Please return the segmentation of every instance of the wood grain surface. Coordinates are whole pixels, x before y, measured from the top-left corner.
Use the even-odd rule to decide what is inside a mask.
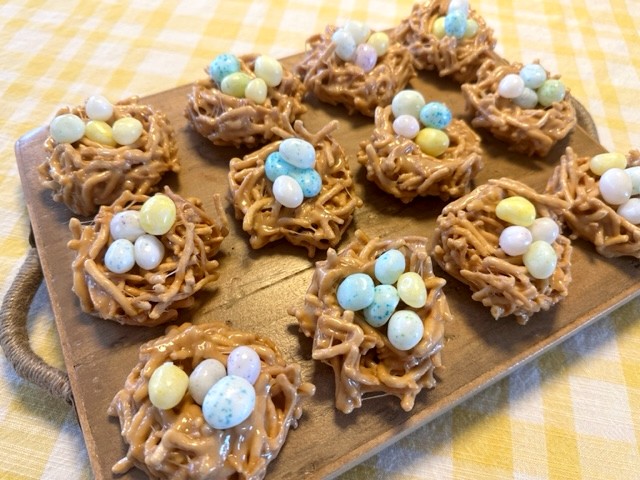
[[[412,411],[404,413],[395,397],[366,399],[362,408],[347,416],[335,410],[333,400],[334,388],[331,368],[310,360],[311,342],[299,332],[295,319],[287,315],[288,306],[301,303],[312,274],[314,261],[325,259],[322,251],[311,261],[304,250],[281,242],[253,251],[228,200],[227,166],[230,159],[248,152],[231,148],[214,147],[191,129],[183,114],[189,85],[145,97],[144,102],[164,110],[176,130],[183,171],[165,178],[165,182],[182,195],[201,197],[206,211],[212,207],[212,194],[222,194],[232,230],[220,247],[220,280],[198,295],[196,307],[182,314],[179,321],[203,322],[218,320],[271,337],[278,344],[285,356],[302,364],[305,378],[318,386],[316,395],[307,403],[298,430],[292,430],[278,458],[269,466],[268,479],[331,478],[463,401],[637,294],[640,262],[631,258],[608,260],[597,255],[591,245],[578,241],[574,243],[573,276],[569,298],[548,312],[535,315],[525,327],[510,318],[494,321],[485,307],[471,300],[469,288],[436,269],[436,274],[448,279],[445,291],[455,320],[446,329],[447,342],[443,352],[444,370],[435,389],[421,392]],[[71,215],[64,205],[53,202],[49,191],[42,189],[35,169],[45,158],[43,144],[48,132],[45,126],[26,135],[16,142],[16,155],[25,196],[75,398],[75,404],[96,479],[112,478],[111,467],[125,452],[117,420],[107,416],[107,406],[137,360],[138,345],[163,333],[164,327],[150,328],[123,326],[83,314],[72,290],[71,264],[74,254],[65,246],[70,237],[67,225]],[[358,193],[364,202],[341,245],[352,239],[356,227],[371,236],[395,234],[430,235],[435,219],[445,203],[436,198],[419,198],[406,206],[366,180],[364,169],[354,161],[359,142],[368,138],[373,125],[372,119],[359,116],[348,117],[343,109],[309,101],[309,110],[303,117],[306,127],[313,132],[335,117],[341,124],[335,136],[349,155]],[[483,135],[483,150],[486,165],[476,181],[483,184],[489,178],[509,176],[541,189],[568,144],[582,155],[592,155],[604,150],[579,127],[544,159],[532,159],[508,152],[503,144]],[[428,99],[447,102],[456,117],[464,117],[464,104],[458,85],[424,72],[410,84]],[[140,472],[133,471],[119,478],[144,478]],[[291,65],[297,57],[286,59],[283,63]]]

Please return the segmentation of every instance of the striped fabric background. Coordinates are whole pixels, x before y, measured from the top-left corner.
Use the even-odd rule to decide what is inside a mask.
[[[26,253],[29,224],[13,152],[14,141],[30,130],[48,123],[58,106],[77,104],[96,92],[113,99],[158,92],[202,77],[202,68],[219,52],[261,52],[280,57],[303,51],[305,38],[330,23],[340,23],[349,18],[367,21],[374,29],[391,28],[410,13],[412,1],[352,0],[325,3],[314,0],[160,1],[5,0],[0,6],[0,192],[0,295],[5,293]],[[640,478],[640,302],[634,300],[530,364],[345,474],[344,479],[508,478],[527,479],[621,479]],[[510,59],[527,62],[538,58],[549,71],[561,73],[574,94],[593,115],[604,147],[621,152],[640,147],[640,0],[591,1],[587,0],[484,0],[471,3],[495,30],[499,52]],[[0,354],[0,478],[91,479],[87,456],[73,410],[19,378]],[[29,325],[34,349],[53,365],[64,366],[45,288],[39,289]]]

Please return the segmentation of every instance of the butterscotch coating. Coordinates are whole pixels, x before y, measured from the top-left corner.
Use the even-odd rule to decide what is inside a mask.
[[[186,323],[178,327],[169,327],[165,336],[148,342],[140,347],[138,362],[127,378],[124,387],[113,398],[108,413],[119,418],[122,438],[127,445],[127,453],[113,468],[113,474],[123,474],[135,466],[152,478],[178,480],[234,479],[256,480],[264,478],[269,463],[276,458],[286,439],[290,428],[296,428],[302,413],[302,401],[314,394],[316,388],[312,384],[302,381],[300,364],[286,362],[273,342],[256,334],[240,331],[217,322],[194,325]],[[179,405],[167,410],[162,410],[152,405],[148,395],[149,380],[153,372],[165,362],[171,361],[188,374],[204,359],[215,359],[226,365],[229,352],[240,346],[248,346],[259,354],[262,369],[254,385],[256,396],[255,408],[250,417],[236,427],[220,430],[209,426],[204,419],[201,408],[187,392]]]
[[[55,201],[64,203],[72,212],[78,215],[87,216],[95,214],[101,205],[110,205],[125,191],[130,191],[136,194],[148,194],[167,171],[178,172],[180,168],[174,131],[166,115],[152,106],[140,104],[137,96],[115,103],[110,123],[125,117],[134,117],[142,123],[143,130],[139,139],[131,145],[113,147],[102,145],[91,140],[85,136],[74,143],[57,143],[51,136],[47,137],[44,146],[47,158],[37,169],[44,187],[52,191],[52,196]],[[64,107],[57,112],[56,116],[69,113],[76,115],[85,121],[89,120],[84,105],[73,107]]]
[[[367,73],[353,62],[346,62],[334,54],[336,47],[331,38],[337,27],[329,25],[322,34],[316,34],[307,39],[305,56],[295,69],[296,74],[301,77],[307,90],[312,93],[321,101],[334,105],[344,105],[350,115],[357,112],[367,116],[373,116],[376,107],[389,105],[397,92],[403,89],[410,79],[415,76],[410,54],[404,46],[396,42],[390,41],[388,51],[379,58],[375,67]]]
[[[176,318],[179,310],[193,305],[195,293],[218,278],[218,263],[214,258],[223,239],[229,233],[227,221],[218,195],[214,196],[214,213],[212,217],[201,209],[201,201],[195,198],[185,199],[165,187],[164,193],[175,203],[177,212],[176,221],[168,232],[158,237],[165,247],[165,256],[159,266],[152,270],[145,270],[135,265],[128,273],[119,274],[109,271],[104,264],[104,256],[111,242],[110,223],[114,215],[124,210],[139,210],[148,196],[136,195],[126,190],[112,205],[101,207],[92,224],[84,224],[74,217],[69,224],[73,239],[68,242],[68,247],[77,253],[72,265],[73,279],[73,290],[78,297],[83,311],[106,320],[112,320],[122,324],[152,326],[168,322]]]
[[[208,78],[195,82],[189,95],[185,115],[197,132],[218,146],[254,147],[274,140],[273,127],[290,129],[292,124],[307,110],[301,102],[305,89],[301,81],[283,66],[283,75],[281,83],[275,87],[268,87],[266,101],[262,104],[258,104],[254,101],[246,98],[239,98],[223,93],[212,79]],[[253,72],[255,61],[258,55],[252,54],[239,57],[241,71],[255,77]]]
[[[334,120],[314,135],[309,133],[298,120],[294,125],[295,136],[314,145],[316,153],[315,169],[322,179],[322,188],[317,196],[305,199],[297,208],[284,207],[275,198],[272,191],[272,182],[266,177],[264,164],[270,153],[278,151],[281,139],[241,158],[231,159],[228,178],[236,219],[242,219],[242,229],[250,235],[250,246],[256,250],[283,237],[292,244],[306,248],[309,256],[313,258],[317,249],[324,250],[337,244],[352,220],[355,209],[363,204],[356,193],[347,158],[342,148],[330,134],[337,128],[338,122]],[[294,136],[291,132],[276,129],[274,133],[283,139]]]
[[[489,59],[479,69],[477,83],[462,85],[462,92],[468,108],[475,115],[471,122],[473,127],[487,129],[498,139],[508,144],[510,150],[530,155],[546,156],[554,145],[568,135],[576,125],[576,115],[568,88],[563,100],[545,108],[540,106],[530,109],[524,109],[516,105],[512,100],[501,97],[497,92],[500,81],[506,74],[518,74],[523,65],[518,63],[495,62]],[[560,76],[550,76],[547,71],[548,77],[556,79]]]
[[[357,156],[358,162],[366,167],[368,180],[373,181],[379,188],[406,203],[418,196],[438,196],[444,200],[462,196],[470,191],[473,179],[484,165],[480,146],[480,137],[462,120],[454,119],[445,130],[450,140],[450,145],[440,157],[434,157],[422,152],[418,145],[412,140],[396,134],[393,129],[393,115],[390,106],[376,108],[375,127],[369,140],[362,141]]]
[[[571,148],[567,148],[546,187],[546,192],[554,195],[569,203],[568,208],[563,211],[562,216],[564,220],[571,229],[574,236],[580,237],[594,244],[597,252],[605,257],[632,256],[640,259],[640,226],[633,224],[617,213],[615,208],[605,203],[601,197],[598,185],[599,177],[593,174],[589,168],[590,157],[578,156]],[[640,166],[640,150],[634,149],[627,154],[627,167]]]
[[[532,202],[536,209],[537,217],[550,217],[554,219],[568,206],[567,202],[550,195],[540,194],[518,181],[503,178],[490,180],[487,184],[481,185],[465,196],[447,205],[437,219],[436,226],[430,241],[429,250],[442,269],[471,288],[473,300],[478,301],[490,309],[492,316],[496,319],[514,314],[519,324],[525,324],[533,314],[550,308],[566,296],[571,279],[570,263],[572,247],[568,238],[561,234],[552,245],[558,258],[555,270],[549,278],[541,280],[533,278],[522,263],[522,256],[508,256],[499,246],[499,235],[509,224],[497,218],[495,211],[497,205],[502,199],[513,196],[521,196]]]
[[[414,3],[410,16],[403,20],[393,32],[390,37],[407,47],[412,55],[414,67],[418,70],[436,70],[441,77],[451,77],[458,83],[473,82],[476,78],[476,73],[481,64],[488,58],[498,58],[494,51],[496,42],[492,29],[487,26],[483,18],[473,9],[469,10],[469,18],[475,20],[479,26],[475,37],[458,39],[452,36],[445,36],[439,40],[433,33],[433,24],[438,18],[446,15],[450,0],[433,0],[427,3]]]
[[[326,260],[318,262],[302,306],[291,307],[288,312],[297,318],[302,332],[313,340],[312,358],[327,364],[333,368],[335,377],[335,400],[337,409],[345,413],[349,413],[360,407],[367,394],[380,393],[392,395],[400,399],[402,408],[407,412],[413,408],[416,396],[424,388],[433,388],[437,384],[433,373],[441,364],[441,350],[444,345],[444,326],[451,318],[447,301],[442,289],[446,282],[433,274],[432,263],[427,251],[427,238],[414,236],[369,239],[363,232],[357,231],[355,240],[339,253],[332,249],[328,250]],[[342,309],[338,304],[336,292],[340,282],[350,274],[366,273],[373,277],[376,258],[389,249],[398,249],[405,255],[407,271],[419,273],[426,285],[427,297],[425,306],[414,310],[423,319],[424,335],[416,346],[406,351],[401,351],[392,346],[386,335],[386,326],[377,329],[367,323],[361,313]]]

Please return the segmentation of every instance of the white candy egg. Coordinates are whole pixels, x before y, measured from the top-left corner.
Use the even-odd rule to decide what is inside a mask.
[[[350,33],[354,40],[357,45],[365,42],[368,38],[371,32],[370,28],[364,23],[359,21],[350,20],[345,23],[343,29]]]
[[[532,236],[532,241],[544,241],[551,244],[556,240],[559,235],[560,231],[558,224],[551,218],[547,217],[541,217],[535,219],[532,225],[528,227]]]
[[[396,349],[404,351],[409,350],[418,344],[422,338],[424,331],[424,326],[421,318],[415,312],[408,310],[399,310],[394,313],[389,320],[387,328],[387,335],[390,342]]]
[[[640,166],[631,167],[624,169],[631,179],[632,183],[632,196],[640,194]]]
[[[114,215],[110,222],[110,233],[113,239],[116,240],[123,238],[133,242],[140,236],[145,234],[145,232],[140,225],[140,215],[138,210],[124,210]]]
[[[273,193],[276,200],[285,207],[290,208],[296,208],[302,204],[304,197],[303,192],[301,187],[295,179],[287,175],[280,175],[273,183]]]
[[[49,129],[51,137],[58,143],[72,143],[81,139],[85,133],[85,123],[81,118],[73,114],[62,114],[54,118],[51,123]]]
[[[524,254],[532,243],[532,235],[529,229],[525,227],[516,225],[512,225],[505,228],[501,233],[499,239],[499,246],[507,255],[516,256]]]
[[[93,95],[87,99],[85,106],[85,110],[88,117],[93,120],[107,121],[113,116],[113,105],[103,95]]]
[[[631,178],[626,171],[618,168],[611,168],[603,173],[599,181],[600,194],[605,202],[611,205],[621,205],[630,199],[633,187]]]
[[[134,246],[131,241],[123,238],[114,241],[108,248],[105,254],[104,261],[105,267],[110,271],[117,274],[125,273],[132,269],[135,263]]]
[[[197,404],[202,405],[205,397],[210,388],[221,379],[226,376],[225,366],[219,361],[215,359],[205,359],[196,366],[189,377],[189,393]]]
[[[165,248],[161,241],[156,236],[145,234],[137,238],[134,245],[134,255],[136,264],[140,267],[146,270],[151,270],[156,268],[162,261],[164,257]]]
[[[254,384],[260,374],[261,368],[261,363],[259,355],[251,347],[245,346],[240,346],[231,351],[227,360],[227,371],[229,375],[235,375],[243,378],[251,384]]]
[[[281,83],[283,76],[283,70],[282,66],[278,60],[272,57],[266,55],[257,56],[254,66],[254,71],[257,77],[262,78],[269,87],[273,87],[277,86]]]
[[[303,169],[315,167],[316,157],[315,147],[311,143],[298,138],[292,137],[283,140],[279,147],[279,152],[284,160],[291,165]]]
[[[202,406],[202,410],[205,421],[212,427],[218,429],[225,429],[234,427],[240,424],[250,416],[255,406],[256,396],[254,388],[248,381],[241,377],[233,375],[229,375],[224,377],[217,382],[210,388],[205,397]]]
[[[395,95],[392,101],[392,112],[395,118],[405,114],[418,118],[421,110],[425,105],[425,100],[422,94],[414,90],[402,90]]]
[[[524,91],[525,86],[524,81],[518,74],[508,74],[503,77],[499,83],[497,91],[498,95],[504,98],[513,99],[519,97]]]
[[[618,207],[617,212],[618,214],[633,224],[636,225],[640,224],[640,198],[634,198],[629,199],[628,201]]]
[[[400,299],[406,304],[415,308],[421,308],[426,304],[427,292],[423,278],[417,272],[407,272],[400,275],[397,281],[396,286]]]
[[[266,100],[268,91],[268,87],[265,81],[261,78],[257,77],[249,81],[246,87],[244,92],[245,98],[249,99],[253,101],[258,104],[263,104]]]
[[[549,243],[542,241],[537,241],[532,243],[528,250],[523,256],[523,262],[529,273],[533,277],[537,279],[545,279],[550,277],[555,270],[557,263],[557,256],[554,249]]]
[[[332,36],[332,42],[336,45],[335,54],[341,59],[345,61],[350,61],[354,59],[357,45],[352,35],[347,31],[343,29],[337,29]]]

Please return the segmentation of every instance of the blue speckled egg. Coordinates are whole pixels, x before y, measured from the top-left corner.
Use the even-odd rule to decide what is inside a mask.
[[[356,273],[348,276],[342,281],[337,290],[337,299],[340,306],[345,310],[349,310],[356,311],[361,310],[367,307],[373,302],[374,296],[374,285],[373,281],[369,275],[362,273]]]
[[[279,152],[273,152],[268,155],[265,164],[265,174],[267,178],[273,182],[278,177],[282,175],[290,175],[292,170],[296,169],[284,160]]]
[[[385,324],[394,312],[399,302],[400,298],[396,288],[392,285],[377,285],[374,290],[374,298],[372,303],[367,307],[363,311],[365,319],[372,327],[379,327]]]
[[[305,198],[309,198],[318,195],[322,187],[322,179],[319,173],[315,170],[311,168],[305,169],[295,169],[290,174],[299,184],[302,189]]]
[[[458,38],[462,38],[466,30],[466,17],[463,11],[459,10],[453,10],[448,13],[445,17],[444,25],[446,34]]]
[[[209,65],[209,74],[212,80],[214,80],[219,86],[225,77],[240,70],[240,63],[238,59],[235,55],[228,53],[222,53],[215,58]]]
[[[420,110],[419,118],[424,126],[439,129],[444,129],[451,123],[452,115],[448,107],[444,103],[434,101],[427,104]]]
[[[517,97],[512,100],[515,104],[524,109],[532,109],[536,107],[538,103],[538,98],[537,94],[534,90],[530,88],[525,86],[523,92]]]
[[[282,141],[279,147],[279,151],[283,159],[290,164],[298,168],[305,169],[314,167],[316,159],[315,147],[310,143],[304,140],[293,137]]]
[[[210,388],[205,397],[202,406],[202,410],[205,421],[212,427],[218,429],[225,429],[234,427],[238,425],[248,418],[254,410],[256,398],[255,389],[247,380],[241,377],[233,375],[228,375],[217,382]]]
[[[376,259],[374,267],[374,273],[377,280],[381,283],[390,285],[395,283],[404,271],[406,266],[406,261],[404,255],[398,249],[390,249],[385,252]]]
[[[537,64],[527,64],[522,67],[518,75],[523,79],[525,86],[529,88],[534,90],[540,87],[544,82],[547,78],[547,74],[545,70],[541,65]]]

